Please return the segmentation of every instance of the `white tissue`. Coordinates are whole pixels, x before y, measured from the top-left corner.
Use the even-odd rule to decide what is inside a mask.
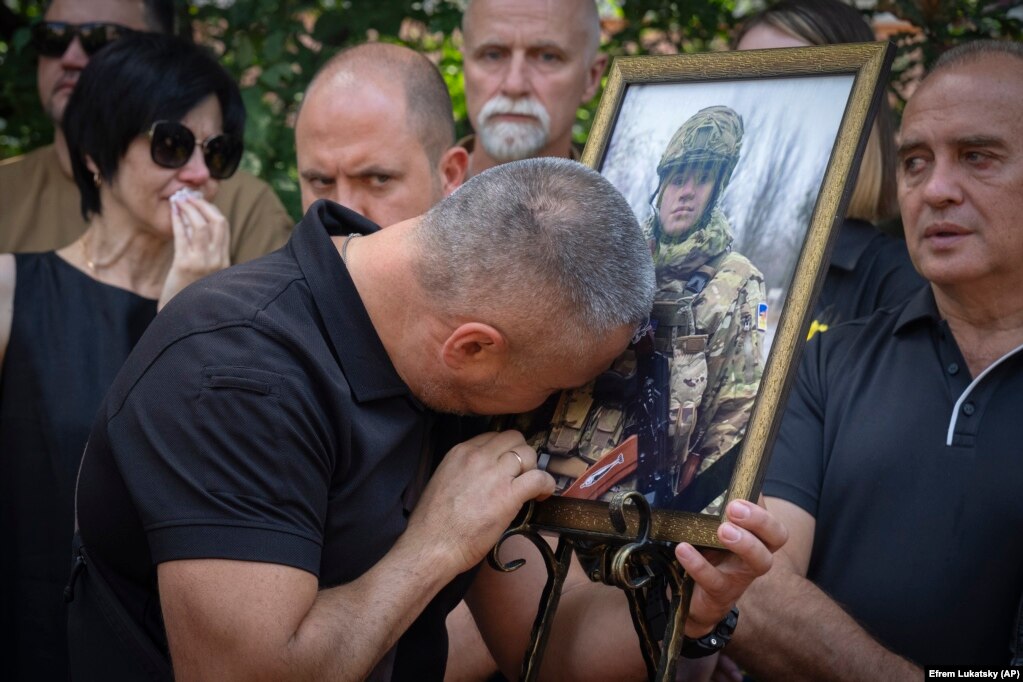
[[[187,187],[183,187],[170,196],[169,200],[173,203],[180,201],[186,198],[203,198],[203,194],[197,190]]]

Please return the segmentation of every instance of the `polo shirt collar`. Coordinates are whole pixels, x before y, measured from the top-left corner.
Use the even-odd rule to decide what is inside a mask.
[[[355,400],[359,402],[403,395],[414,397],[397,373],[378,335],[331,237],[356,233],[365,235],[380,230],[378,226],[355,212],[329,201],[319,200],[313,204],[294,230],[290,243],[297,262],[309,285],[313,299],[322,319],[331,344]]]
[[[918,322],[929,321],[933,323],[939,323],[942,319],[937,307],[930,285],[923,287],[912,296],[902,308],[892,333],[898,334],[908,327]]]
[[[859,260],[871,242],[878,234],[876,228],[864,221],[850,218],[845,220],[837,236],[836,242],[832,252],[830,265],[850,272],[854,271]]]

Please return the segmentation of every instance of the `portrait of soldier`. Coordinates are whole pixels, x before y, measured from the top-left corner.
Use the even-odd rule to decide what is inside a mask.
[[[738,161],[744,133],[742,117],[728,106],[710,106],[687,118],[672,136],[657,165],[658,186],[651,196],[652,215],[643,223],[656,267],[658,290],[650,324],[610,369],[587,386],[564,393],[546,409],[518,419],[513,425],[525,431],[558,482],[559,495],[606,501],[615,492],[637,488],[656,507],[718,514],[759,385],[763,367],[762,343],[767,311],[764,277],[749,259],[732,249],[733,236],[719,202]]]

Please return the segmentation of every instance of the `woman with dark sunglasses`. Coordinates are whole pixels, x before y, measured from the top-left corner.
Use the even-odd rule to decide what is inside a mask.
[[[165,35],[130,33],[97,52],[83,72],[62,120],[87,229],[81,238],[60,250],[34,254],[0,255],[0,542],[0,632],[5,632],[0,679],[67,679],[66,634],[62,595],[70,571],[69,552],[73,529],[73,492],[78,465],[97,407],[118,369],[159,309],[186,285],[228,265],[229,225],[211,202],[220,180],[231,176],[241,159],[244,109],[236,83],[202,48]]]

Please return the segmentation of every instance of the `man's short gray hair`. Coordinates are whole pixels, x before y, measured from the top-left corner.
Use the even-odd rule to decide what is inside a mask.
[[[934,63],[927,77],[949,68],[964,65],[986,56],[1004,54],[1011,56],[1023,61],[1023,44],[1012,41],[1004,40],[983,39],[963,43],[956,46],[941,55]]]
[[[651,309],[655,285],[652,258],[631,207],[613,185],[596,172],[576,162],[555,158],[537,158],[501,164],[476,176],[428,212],[422,220],[416,235],[420,258],[419,279],[443,313],[487,320],[496,324],[517,324],[548,339],[553,335],[598,335],[643,321]],[[576,338],[577,348],[591,339]]]

